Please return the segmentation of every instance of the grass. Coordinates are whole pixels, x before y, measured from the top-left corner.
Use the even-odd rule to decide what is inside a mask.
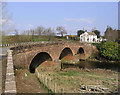
[[[79,75],[79,73],[75,71],[69,71],[62,73],[58,72],[59,75],[66,76],[75,76]]]
[[[30,76],[30,72],[28,72],[26,73],[28,78],[32,77]]]
[[[61,61],[61,63],[72,64],[77,64],[78,62],[78,60],[72,59],[73,60],[68,59],[64,59],[64,57]]]
[[[54,93],[46,87],[39,79],[37,76],[35,76],[37,81],[40,83],[40,87],[48,93]]]
[[[1,83],[2,81],[2,93],[6,92],[5,91],[5,86],[6,74],[7,61],[7,58],[3,58],[2,62],[0,63],[2,66],[2,78],[1,76],[2,80]]]
[[[8,44],[19,43],[28,42],[32,42],[45,41],[49,41],[49,37],[47,36],[38,36],[24,35],[19,35],[15,36],[3,36],[2,39],[2,44]]]
[[[85,85],[89,84],[98,85],[98,84],[102,86],[103,87],[109,87],[110,89],[114,87],[112,86],[114,85],[110,83],[114,83],[115,84],[114,86],[117,87],[117,74],[113,74],[112,72],[110,73],[105,73],[108,72],[103,70],[102,73],[100,70],[99,72],[97,71],[92,70],[88,71],[84,70],[86,69],[81,70],[75,69],[77,70],[73,69],[68,70],[66,69],[61,71],[57,69],[59,68],[54,67],[56,68],[52,67],[51,70],[49,66],[49,70],[47,67],[42,68],[41,70],[40,66],[38,71],[43,74],[49,77],[51,77],[52,81],[56,82],[57,84],[57,85],[59,92],[61,88],[64,88],[64,90],[66,93],[69,92],[77,92],[78,89],[80,84],[84,84]],[[70,90],[73,89],[73,91]]]
[[[116,80],[114,79],[109,78],[102,76],[104,77],[99,77],[98,75],[94,73],[93,75],[93,73],[85,72],[72,71],[68,71],[66,72],[62,73],[64,72],[60,73],[60,72],[57,73],[61,76],[69,76],[67,77],[72,76],[80,76],[86,78],[94,79],[99,80],[103,80],[112,81],[112,82]]]
[[[75,40],[70,39],[68,40],[67,41],[66,37],[62,37],[54,36],[55,37],[51,36],[42,36],[44,35],[40,36],[36,35],[35,36],[29,35],[15,35],[17,36],[13,35],[11,36],[2,36],[2,44],[7,44],[20,43],[29,42],[33,42],[46,41],[66,41],[79,42]]]
[[[41,38],[37,37],[34,37],[33,40],[35,42],[44,41],[48,41],[48,39]]]

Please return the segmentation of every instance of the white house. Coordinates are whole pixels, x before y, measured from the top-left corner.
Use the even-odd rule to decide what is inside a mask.
[[[107,41],[107,39],[100,37],[99,39],[98,37],[98,42]]]
[[[80,35],[80,41],[83,42],[90,42],[91,43],[98,42],[97,35],[93,32],[88,32],[86,31]]]

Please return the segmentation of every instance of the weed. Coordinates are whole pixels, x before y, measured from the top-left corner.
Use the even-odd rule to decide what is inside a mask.
[[[41,82],[37,76],[36,75],[36,79],[40,84],[41,88],[43,89],[48,93],[54,93],[49,89]]]
[[[30,76],[30,72],[28,72],[26,73],[28,78],[30,78],[31,74]]]
[[[48,76],[51,76],[51,74],[48,74]]]

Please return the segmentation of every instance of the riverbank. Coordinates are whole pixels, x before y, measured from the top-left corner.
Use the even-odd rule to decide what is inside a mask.
[[[40,86],[40,82],[37,80],[36,75],[31,73],[26,69],[15,69],[15,77],[16,81],[17,93],[27,93],[25,94],[29,93],[33,94],[32,93],[34,94],[35,93],[47,93],[47,91]]]
[[[46,79],[51,79],[51,82],[53,83],[50,83],[51,85],[49,89],[53,90],[54,93],[54,85],[56,82],[56,92],[61,92],[61,88],[62,89],[64,93],[104,93],[117,92],[118,86],[118,74],[119,72],[113,70],[107,69],[95,68],[97,69],[77,68],[67,68],[60,70],[62,69],[58,66],[59,67],[54,66],[56,67],[51,67],[39,66],[37,69],[37,70],[40,75],[38,77],[40,80],[41,82],[41,76],[44,76],[48,78]],[[95,90],[94,86],[95,88],[95,86],[99,88],[104,88],[102,89],[106,88],[106,90]],[[84,88],[83,86],[88,87],[88,88],[92,86],[91,90],[90,88],[89,90]],[[92,90],[93,88],[94,90]]]

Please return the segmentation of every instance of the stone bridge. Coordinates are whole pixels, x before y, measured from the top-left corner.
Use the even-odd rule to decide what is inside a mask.
[[[79,54],[84,54],[84,55],[86,58],[90,56],[94,47],[90,44],[77,43],[73,42],[52,42],[48,43],[41,43],[28,45],[24,45],[13,47],[10,49],[13,50],[13,57],[14,65],[19,67],[23,66],[28,67],[30,71],[35,71],[35,68],[45,61],[51,61],[56,62],[60,60],[66,56],[68,55],[72,55],[73,56]]]

